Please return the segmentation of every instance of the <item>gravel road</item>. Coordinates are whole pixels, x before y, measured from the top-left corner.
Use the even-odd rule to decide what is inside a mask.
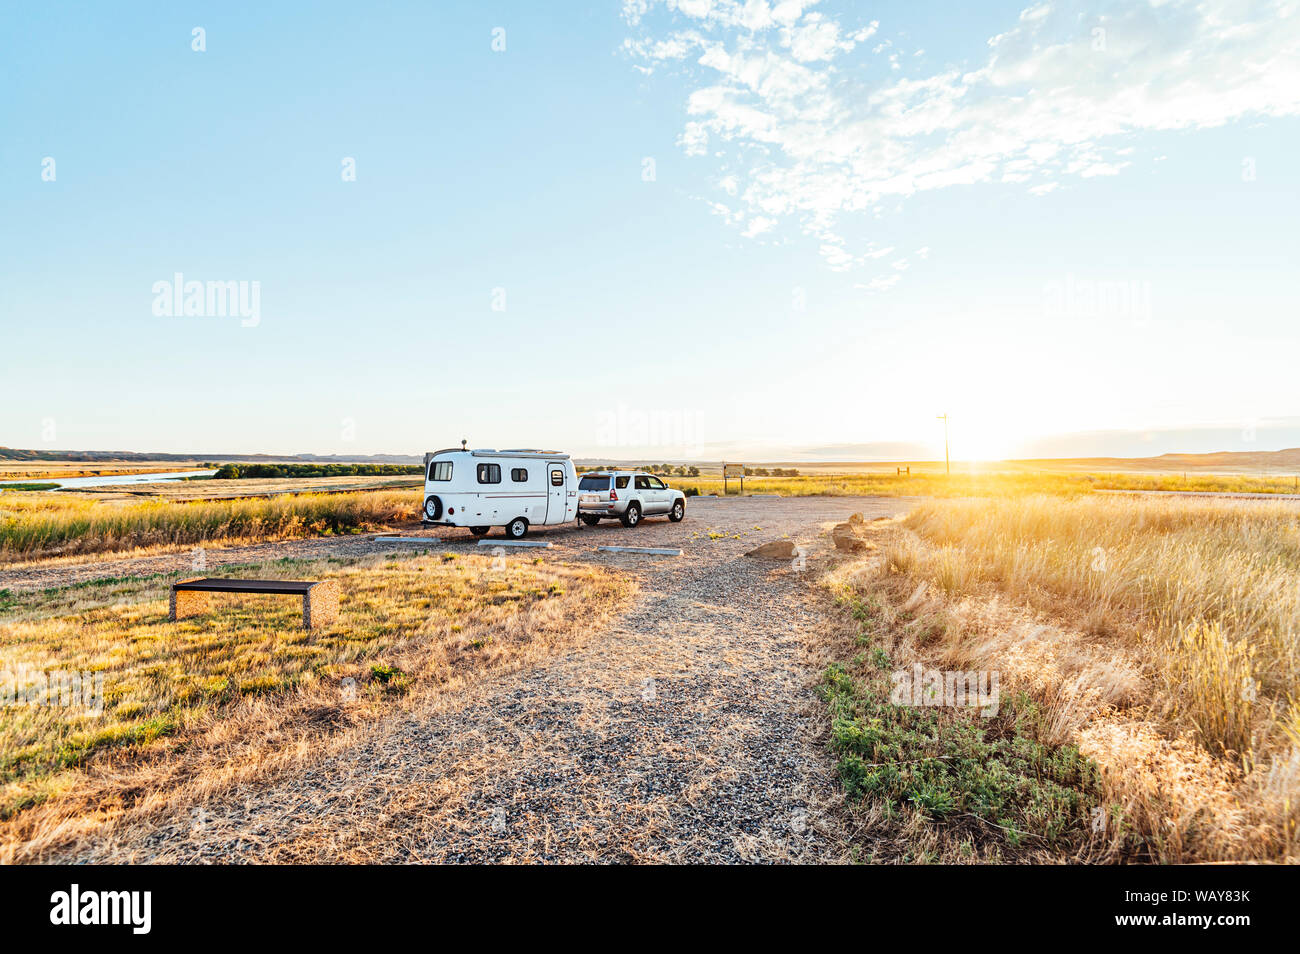
[[[604,563],[633,575],[642,587],[633,607],[580,649],[464,693],[434,709],[403,714],[370,727],[354,745],[292,774],[224,791],[187,817],[158,817],[117,833],[71,861],[262,862],[580,862],[762,862],[839,860],[835,786],[826,757],[814,746],[814,673],[804,656],[805,634],[820,623],[809,578],[788,562],[745,559],[743,552],[784,535],[809,548],[808,570],[830,556],[824,529],[858,511],[870,518],[898,514],[911,504],[903,498],[813,498],[692,500],[684,523],[651,518],[632,531],[615,524],[537,532],[554,547],[526,550],[520,558]],[[0,574],[0,587],[49,586],[86,572],[99,576],[168,571],[173,556],[8,570]],[[357,537],[209,550],[208,567],[278,556],[318,556],[373,552],[380,545]],[[596,544],[682,547],[681,558],[597,553]],[[472,545],[472,539],[443,533],[444,546]]]

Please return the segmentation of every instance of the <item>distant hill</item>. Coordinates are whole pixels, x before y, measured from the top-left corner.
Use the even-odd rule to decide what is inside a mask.
[[[1200,454],[1165,454],[1151,460],[1190,467],[1245,467],[1300,468],[1300,448],[1289,448],[1268,452],[1223,452]]]
[[[1290,473],[1300,473],[1300,448],[1288,448],[1275,451],[1240,452],[1230,451],[1191,454],[1169,453],[1153,457],[1133,458],[1106,457],[1084,458],[1020,460],[1012,462],[1018,464],[1069,466],[1075,468],[1093,470],[1116,470],[1219,471],[1230,472],[1253,471],[1278,471]]]
[[[1096,457],[1019,459],[1002,462],[1012,467],[1101,471],[1140,470],[1167,471],[1203,471],[1233,473],[1268,471],[1300,475],[1300,447],[1271,451],[1230,451],[1191,454],[1169,453],[1152,457]],[[415,465],[423,463],[423,455],[378,454],[340,455],[297,454],[289,455],[199,453],[194,454],[148,453],[125,451],[60,451],[0,448],[0,461],[67,461],[104,463],[119,462],[161,462],[202,461],[221,462]],[[825,469],[842,470],[851,466],[851,461],[796,461],[787,465],[812,471]],[[859,460],[864,471],[899,464],[935,463],[914,457],[895,460]],[[639,466],[652,459],[614,460],[607,458],[575,459],[579,465]],[[671,464],[711,464],[716,462],[672,459]],[[748,459],[747,464],[768,466],[773,460]]]

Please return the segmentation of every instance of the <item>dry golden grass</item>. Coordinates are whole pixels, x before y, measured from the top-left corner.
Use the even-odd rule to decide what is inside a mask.
[[[1293,701],[1300,694],[1297,637],[1300,627],[1300,510],[1287,506],[1222,501],[1028,497],[1018,500],[957,500],[925,502],[902,525],[880,530],[883,556],[876,564],[859,566],[853,585],[882,596],[898,615],[898,632],[954,668],[999,669],[1005,691],[1027,691],[1041,706],[1040,732],[1051,741],[1072,741],[1098,762],[1114,815],[1105,830],[1113,853],[1137,852],[1162,861],[1295,860],[1300,804],[1300,715]]]
[[[231,596],[215,600],[212,613],[175,623],[167,622],[167,580],[116,581],[18,596],[0,618],[0,669],[98,670],[104,673],[105,703],[102,713],[52,706],[16,707],[0,732],[0,777],[7,820],[0,829],[0,860],[31,859],[126,813],[149,813],[320,756],[354,726],[363,726],[402,706],[529,664],[577,642],[628,599],[633,587],[619,576],[571,566],[512,562],[498,570],[487,557],[439,554],[322,561],[283,561],[241,569],[241,576],[339,579],[342,591],[339,623],[319,632],[303,632],[297,599]]]
[[[420,502],[419,477],[382,477],[291,478],[268,480],[181,481],[93,491],[0,492],[0,563],[52,557],[221,542],[284,539],[389,528],[417,521]],[[975,470],[951,474],[927,472],[910,475],[821,473],[792,478],[746,478],[745,492],[800,496],[849,496],[864,495],[1019,498],[1032,493],[1074,497],[1105,489],[1182,490],[1280,493],[1293,490],[1291,479],[1165,474],[1103,474]],[[723,490],[720,477],[670,478],[673,487],[710,494]],[[270,499],[236,499],[265,495]]]
[[[1300,486],[1294,477],[1269,477],[1168,473],[1096,473],[1006,470],[992,464],[988,469],[955,470],[950,476],[940,471],[914,471],[909,475],[889,473],[813,473],[791,478],[745,477],[744,493],[773,493],[785,496],[848,496],[871,495],[941,497],[1015,497],[1031,494],[1075,496],[1101,490],[1179,491],[1245,493],[1300,493]],[[667,477],[670,486],[685,491],[693,489],[702,494],[723,494],[722,477]],[[739,492],[739,482],[734,478],[728,481],[731,495]]]
[[[411,522],[418,507],[418,496],[409,491],[376,491],[351,494],[310,494],[256,499],[183,503],[160,500],[105,504],[73,494],[0,494],[0,563],[64,555],[238,540],[269,540],[359,532]]]

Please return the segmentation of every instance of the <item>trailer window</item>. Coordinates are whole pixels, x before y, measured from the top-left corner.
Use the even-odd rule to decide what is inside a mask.
[[[551,486],[564,486],[564,471],[560,469],[553,469],[551,472]]]
[[[501,481],[501,470],[499,464],[479,463],[477,470],[477,479],[479,484],[499,484]]]
[[[450,481],[452,477],[453,462],[449,461],[435,461],[430,464],[428,478],[431,481]]]
[[[605,491],[609,489],[609,475],[585,475],[580,479],[579,490],[584,491]]]
[[[526,469],[522,468],[515,468],[511,470],[511,477],[513,482],[526,482],[528,479],[528,473]]]

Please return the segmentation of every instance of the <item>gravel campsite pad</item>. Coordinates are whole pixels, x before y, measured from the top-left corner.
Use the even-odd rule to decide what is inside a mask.
[[[823,531],[857,511],[870,518],[897,515],[910,505],[905,498],[691,499],[684,523],[652,518],[630,531],[610,521],[593,529],[572,525],[535,533],[553,548],[505,552],[504,559],[595,563],[632,576],[641,588],[632,607],[573,652],[370,725],[351,743],[288,772],[218,791],[200,809],[138,818],[105,831],[67,861],[264,862],[578,862],[582,861],[707,862],[839,860],[843,839],[836,837],[835,786],[829,763],[814,745],[814,672],[804,656],[805,633],[819,624],[807,575],[787,561],[746,559],[742,554],[764,542],[786,538],[808,547],[810,571],[831,547]],[[63,585],[84,578],[173,572],[181,555],[0,570],[0,588]],[[342,538],[208,550],[208,567],[279,556],[352,555],[381,547],[367,538]],[[681,547],[681,557],[597,552],[597,545]],[[462,530],[439,533],[444,549],[470,548],[477,542]]]

